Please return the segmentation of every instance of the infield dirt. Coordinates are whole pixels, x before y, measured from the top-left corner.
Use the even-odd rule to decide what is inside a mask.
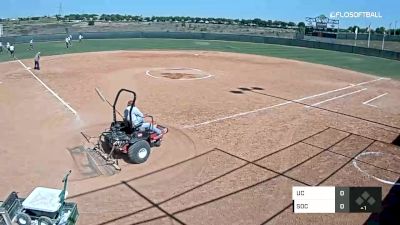
[[[81,215],[78,224],[130,224],[134,223],[175,224],[259,224],[267,221],[273,224],[361,224],[368,218],[369,214],[329,215],[294,215],[291,211],[291,186],[298,185],[381,186],[385,197],[392,185],[382,183],[359,171],[353,165],[354,157],[362,152],[375,151],[400,157],[399,148],[390,143],[400,134],[400,82],[341,69],[296,61],[241,54],[200,51],[116,51],[43,57],[40,71],[31,70],[79,113],[78,119],[37,82],[27,70],[17,61],[0,64],[0,128],[0,174],[1,180],[0,197],[4,198],[12,191],[17,191],[24,197],[37,186],[61,188],[61,177],[69,168],[73,170],[69,187],[69,200],[77,202]],[[67,149],[82,145],[84,141],[81,131],[94,136],[109,126],[112,119],[112,111],[95,93],[96,86],[111,102],[120,88],[134,89],[138,96],[137,105],[143,112],[153,115],[157,123],[171,128],[161,147],[153,150],[146,164],[131,165],[121,160],[122,171],[114,176],[89,177],[79,172]],[[366,158],[357,162],[367,174],[395,182],[400,176],[399,165],[389,157],[377,159]],[[154,78],[145,74],[154,68],[196,68],[211,76],[206,79],[182,80],[180,76]],[[375,102],[376,108],[361,103],[384,93],[389,93]],[[122,112],[128,99],[124,95],[117,108]],[[26,66],[33,67],[33,60],[21,60]],[[319,103],[318,108],[305,106]]]

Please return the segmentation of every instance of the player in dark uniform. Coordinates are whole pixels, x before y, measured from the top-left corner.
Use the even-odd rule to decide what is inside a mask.
[[[35,66],[34,67],[35,70],[40,70],[40,65],[39,60],[40,62],[40,56],[41,52],[39,52],[35,55],[34,62]]]

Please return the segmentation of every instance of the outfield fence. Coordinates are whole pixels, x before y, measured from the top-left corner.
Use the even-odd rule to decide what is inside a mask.
[[[354,40],[355,38],[355,34],[353,33],[339,33],[337,38],[340,39]],[[393,35],[393,33],[392,31],[392,35],[385,35],[385,41],[395,41],[400,42],[400,35]],[[371,34],[370,36],[370,40],[372,40],[381,41],[383,38],[383,34]],[[368,36],[369,36],[367,33],[357,34],[357,40],[368,40]]]
[[[178,39],[218,40],[246,42],[257,43],[274,44],[291,46],[312,48],[344,52],[384,58],[396,60],[400,60],[400,52],[384,50],[362,47],[317,41],[272,37],[230,34],[210,33],[174,32],[89,32],[85,33],[72,33],[75,40],[79,34],[83,35],[85,39],[105,39],[128,38],[155,38]],[[51,34],[47,35],[38,35],[16,36],[4,37],[0,38],[3,43],[7,42],[16,43],[28,43],[32,39],[36,42],[59,41],[64,41],[66,34]]]

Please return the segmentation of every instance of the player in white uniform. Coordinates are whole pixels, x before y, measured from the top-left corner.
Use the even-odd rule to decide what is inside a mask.
[[[29,50],[33,50],[34,48],[33,43],[33,39],[31,39],[30,42],[30,46]]]
[[[65,38],[66,48],[69,48],[69,37],[67,37]]]
[[[11,44],[9,50],[12,57],[15,58],[15,48],[13,43],[12,46]]]
[[[83,37],[82,34],[79,34],[79,38],[78,36],[79,40],[79,42],[82,42]]]

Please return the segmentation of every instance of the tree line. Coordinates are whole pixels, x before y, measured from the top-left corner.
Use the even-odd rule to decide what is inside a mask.
[[[85,20],[91,20],[106,21],[119,22],[123,21],[132,22],[173,22],[196,23],[225,24],[234,25],[245,25],[249,26],[270,27],[277,27],[288,28],[295,27],[299,25],[294,22],[288,22],[276,20],[263,20],[258,18],[252,19],[231,19],[225,18],[203,17],[176,16],[156,16],[148,17],[128,15],[112,14],[72,14],[61,17],[57,17],[62,21]]]
[[[72,21],[91,21],[89,25],[94,25],[94,21],[113,22],[169,22],[192,23],[217,24],[237,25],[261,27],[282,28],[294,29],[306,27],[305,22],[294,23],[296,22],[288,22],[277,20],[264,20],[259,18],[249,19],[231,19],[225,18],[203,17],[175,16],[155,16],[147,17],[135,15],[107,14],[71,14],[62,16],[58,15],[52,17],[59,21],[69,22]],[[383,27],[379,27],[371,31],[371,33],[383,34],[384,32],[387,34],[395,34],[400,35],[400,29],[391,29],[389,30]],[[363,28],[356,26],[351,26],[346,29],[340,29],[340,32],[355,32],[357,27],[359,33],[368,33],[368,28]],[[47,16],[42,17],[23,17],[17,19],[20,21],[39,20],[43,18],[51,18]],[[0,19],[1,22],[10,19]]]
[[[371,34],[383,34],[383,33],[391,35],[400,35],[400,29],[387,29],[384,27],[378,27],[374,29],[371,29]],[[355,32],[357,28],[358,29],[358,33],[368,33],[368,27],[364,28],[362,28],[358,26],[351,26],[347,29],[351,32]]]

